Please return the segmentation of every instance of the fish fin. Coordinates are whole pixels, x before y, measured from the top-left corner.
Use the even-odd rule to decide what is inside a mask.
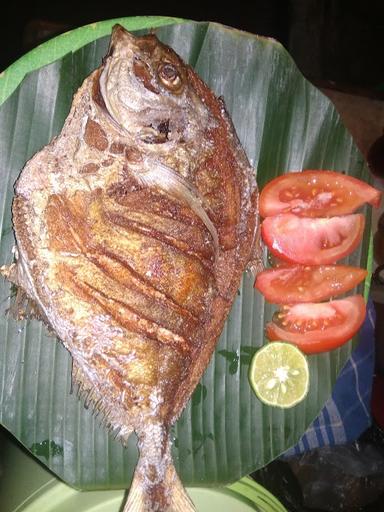
[[[18,284],[17,263],[13,263],[9,265],[4,265],[0,266],[0,275],[1,275],[13,284],[18,286],[19,282]]]
[[[143,172],[137,173],[134,175],[141,185],[156,187],[168,193],[189,206],[192,210],[202,221],[211,235],[216,254],[219,248],[219,239],[216,227],[208,216],[207,212],[203,206],[203,201],[199,194],[197,189],[193,186],[182,176],[172,168],[158,161],[150,160],[147,156],[145,161],[148,168]]]
[[[45,316],[37,304],[28,294],[23,287],[23,282],[20,278],[18,270],[19,270],[17,263],[13,263],[9,266],[3,265],[0,268],[0,274],[11,283],[11,294],[12,302],[7,312],[9,314],[17,321],[21,321],[25,319],[34,319],[46,322]]]
[[[135,473],[133,481],[129,492],[128,499],[122,512],[145,512],[146,508],[145,503],[145,495],[144,486],[141,478],[139,479]]]
[[[192,501],[186,491],[176,472],[172,464],[172,469],[174,473],[174,478],[172,479],[173,485],[169,510],[169,512],[196,512],[196,509]]]
[[[44,315],[39,307],[33,299],[26,293],[22,287],[17,286],[16,291],[13,291],[14,295],[14,301],[11,305],[8,311],[11,316],[15,319],[19,321],[26,319],[32,319],[42,321],[47,325],[48,329],[50,325],[46,323],[45,315]],[[54,334],[51,331],[50,334]]]
[[[163,481],[153,486],[146,484],[146,479],[141,473],[139,468],[136,470],[129,494],[128,499],[123,512],[196,512],[196,509],[181,482],[172,463],[170,463],[166,471],[166,475]]]
[[[107,429],[114,439],[118,440],[125,446],[130,436],[133,432],[133,428],[126,419],[122,422],[122,410],[116,406],[116,402],[110,400],[110,398],[106,398],[105,393],[97,386],[95,386],[87,375],[76,361],[72,360],[72,391],[75,391],[78,397],[83,403],[85,409],[91,409],[96,419],[97,416],[102,426]]]
[[[175,470],[172,459],[169,438],[167,429],[162,424],[152,424],[147,430],[142,437],[139,433],[139,445],[140,457],[135,472],[128,498],[123,512],[197,512]]]

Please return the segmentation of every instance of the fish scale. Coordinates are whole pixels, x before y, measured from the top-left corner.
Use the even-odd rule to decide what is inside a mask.
[[[242,273],[247,266],[257,270],[261,265],[259,244],[258,195],[254,173],[240,144],[221,98],[217,98],[188,65],[152,34],[136,38],[118,25],[113,28],[109,50],[101,66],[86,79],[75,95],[70,112],[59,135],[27,162],[16,183],[13,205],[13,221],[17,244],[15,265],[1,271],[22,290],[37,307],[41,316],[71,353],[73,360],[72,378],[77,385],[79,397],[98,414],[113,434],[125,444],[132,430],[138,434],[140,455],[124,512],[195,510],[173,467],[170,446],[170,428],[179,416],[208,364],[238,288]]]

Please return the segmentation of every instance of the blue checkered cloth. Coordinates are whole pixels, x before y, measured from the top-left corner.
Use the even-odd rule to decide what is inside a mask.
[[[356,440],[372,423],[370,407],[375,352],[374,345],[375,310],[372,301],[368,300],[367,311],[365,321],[360,332],[359,344],[348,359],[335,384],[331,398],[326,403],[320,413],[307,430],[296,445],[284,453],[283,457],[287,457],[300,454],[321,446],[345,444]]]

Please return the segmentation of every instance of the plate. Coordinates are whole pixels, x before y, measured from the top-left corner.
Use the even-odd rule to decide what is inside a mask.
[[[305,80],[286,51],[278,42],[212,23],[181,22],[172,18],[143,17],[118,19],[92,24],[54,38],[21,58],[0,76],[0,98],[7,98],[0,111],[0,213],[0,264],[11,263],[14,240],[10,213],[15,180],[26,160],[58,133],[67,114],[73,93],[90,71],[99,65],[106,51],[111,27],[119,21],[130,30],[159,27],[156,34],[189,62],[218,95],[223,95],[241,141],[257,173],[259,187],[277,174],[304,167],[340,169],[363,179],[367,173],[363,160],[330,101]],[[330,395],[337,375],[351,352],[352,343],[337,350],[310,358],[311,385],[306,399],[293,408],[285,410],[265,406],[256,398],[248,382],[248,368],[252,355],[264,342],[264,324],[272,317],[273,309],[254,289],[252,276],[245,273],[214,355],[202,379],[172,432],[174,462],[181,479],[188,486],[217,486],[236,481],[270,462],[294,444],[317,415]],[[132,436],[126,450],[100,425],[100,421],[71,392],[71,360],[64,347],[49,336],[41,323],[36,321],[16,322],[6,313],[13,291],[5,280],[0,280],[0,422],[56,475],[71,486],[85,490],[124,488],[131,479],[137,458],[136,438]],[[369,241],[368,221],[364,242],[347,263],[366,267]]]
[[[9,512],[74,512],[116,512],[120,511],[127,494],[123,491],[93,491],[83,492],[77,491],[63,483],[52,479],[45,485],[40,488],[15,509]],[[194,503],[198,512],[210,512],[218,510],[234,512],[282,512],[286,511],[279,501],[265,489],[250,478],[246,477],[229,487],[221,488],[187,488],[188,492]]]

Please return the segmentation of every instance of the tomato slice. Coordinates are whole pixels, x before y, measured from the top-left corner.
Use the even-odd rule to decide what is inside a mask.
[[[341,294],[352,289],[368,275],[366,269],[343,265],[331,265],[313,266],[293,265],[283,267],[268,269],[261,272],[257,275],[254,286],[259,290],[270,303],[279,304],[287,304],[324,301],[330,298]]]
[[[259,208],[260,214],[263,218],[283,213],[293,213],[300,216],[311,217],[326,217],[337,216],[352,213],[366,202],[378,208],[381,198],[381,192],[361,180],[337,172],[321,170],[320,171],[309,170],[300,172],[292,172],[270,181],[261,191]]]
[[[352,214],[338,217],[324,218],[307,218],[288,213],[266,218],[262,223],[261,230],[263,240],[273,255],[285,261],[307,265],[319,265],[333,263],[353,252],[359,244],[363,235],[365,220],[363,214]]]
[[[283,306],[274,316],[271,322],[266,325],[266,334],[269,340],[282,340],[294,343],[304,352],[308,354],[317,353],[332,350],[342,345],[353,337],[363,324],[365,316],[365,303],[362,295],[355,295],[344,299],[323,303],[315,303],[297,304],[290,306]]]

